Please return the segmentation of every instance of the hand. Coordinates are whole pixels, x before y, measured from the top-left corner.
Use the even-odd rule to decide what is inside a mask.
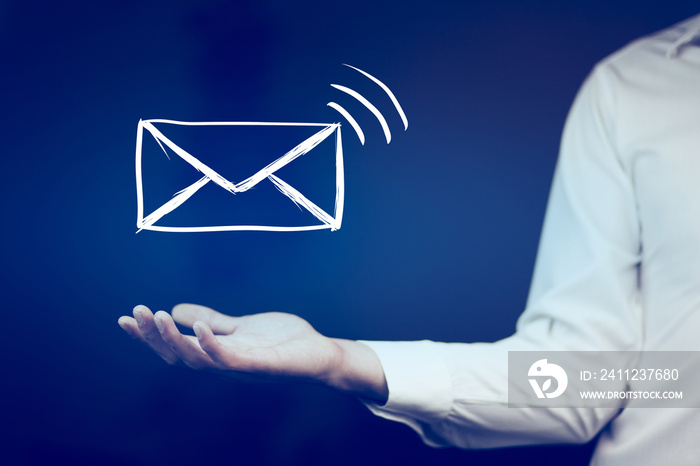
[[[169,364],[181,362],[194,369],[213,370],[236,376],[247,375],[268,378],[291,378],[322,383],[380,401],[385,401],[388,393],[382,368],[374,352],[368,346],[352,341],[328,338],[315,331],[309,323],[297,316],[276,312],[237,317],[228,316],[203,306],[191,304],[181,304],[173,307],[172,316],[160,310],[154,316],[146,306],[139,305],[133,310],[134,318],[124,316],[119,319],[120,326],[129,334],[147,345]],[[196,337],[181,334],[174,322],[193,328]]]

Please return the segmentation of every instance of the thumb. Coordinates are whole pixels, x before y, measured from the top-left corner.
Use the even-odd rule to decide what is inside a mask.
[[[198,321],[193,324],[193,329],[197,337],[199,345],[220,368],[228,370],[246,372],[252,368],[250,359],[244,357],[246,351],[235,351],[230,347],[225,346],[219,342],[208,326],[203,321]]]
[[[192,328],[195,322],[200,321],[204,322],[213,332],[221,334],[229,334],[235,332],[237,325],[237,318],[225,315],[207,307],[195,304],[186,303],[182,303],[174,306],[171,313],[174,320],[178,323]]]

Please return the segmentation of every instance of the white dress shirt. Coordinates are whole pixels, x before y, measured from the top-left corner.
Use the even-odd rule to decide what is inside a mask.
[[[528,301],[513,336],[494,343],[366,342],[379,356],[389,387],[389,400],[384,406],[367,404],[375,414],[410,425],[428,445],[485,448],[517,445],[586,442],[603,430],[594,454],[593,465],[700,464],[700,410],[672,408],[641,409],[607,408],[508,408],[508,350],[700,350],[700,46],[700,14],[662,32],[637,40],[598,64],[579,91],[565,126]]]

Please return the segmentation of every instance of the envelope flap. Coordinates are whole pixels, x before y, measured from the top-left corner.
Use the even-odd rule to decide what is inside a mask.
[[[231,192],[244,191],[253,187],[270,174],[311,150],[333,133],[338,124],[276,123],[261,123],[253,122],[195,123],[175,122],[167,120],[146,120],[144,126],[160,144],[166,154],[185,159],[199,171],[211,177],[213,181]]]

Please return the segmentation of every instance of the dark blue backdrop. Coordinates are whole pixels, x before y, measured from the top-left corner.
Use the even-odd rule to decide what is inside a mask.
[[[2,221],[0,248],[3,307],[3,421],[10,464],[48,464],[62,459],[77,464],[200,464],[215,460],[247,465],[306,464],[470,464],[489,463],[586,464],[592,446],[534,448],[479,452],[426,448],[409,428],[374,417],[352,397],[307,385],[247,385],[166,365],[120,331],[116,319],[139,303],[166,310],[178,302],[198,302],[232,314],[279,310],[300,314],[326,335],[349,338],[411,340],[490,341],[510,335],[524,306],[563,122],[576,90],[594,63],[629,41],[697,13],[697,2],[590,1],[582,2],[496,0],[489,2],[408,1],[300,2],[272,1],[120,1],[92,2],[0,2]],[[134,145],[139,118],[168,118],[186,120],[338,121],[339,117],[324,104],[342,97],[328,85],[350,76],[341,63],[355,64],[390,85],[409,116],[409,131],[401,132],[398,117],[389,120],[395,139],[388,146],[371,114],[360,116],[368,141],[364,148],[345,130],[347,200],[343,227],[339,232],[171,234],[135,231]]]

